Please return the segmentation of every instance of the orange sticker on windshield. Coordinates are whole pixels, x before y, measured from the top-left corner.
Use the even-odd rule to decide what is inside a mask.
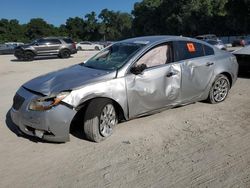
[[[187,43],[187,47],[189,52],[195,52],[196,51],[195,47],[193,43]]]

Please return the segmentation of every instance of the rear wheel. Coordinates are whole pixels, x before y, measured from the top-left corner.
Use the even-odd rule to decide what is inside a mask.
[[[111,100],[107,99],[105,99],[99,98],[101,99],[96,99],[90,102],[86,111],[84,121],[84,131],[87,138],[92,141],[96,142],[100,142],[104,140],[112,134],[115,127],[118,121],[117,114],[114,106]]]
[[[221,102],[225,100],[227,96],[230,89],[230,84],[229,80],[225,75],[221,74],[217,76],[210,90],[209,97],[208,96],[208,101],[213,104]]]
[[[69,50],[65,49],[63,51],[62,49],[59,55],[59,57],[64,58],[69,58],[71,54]]]

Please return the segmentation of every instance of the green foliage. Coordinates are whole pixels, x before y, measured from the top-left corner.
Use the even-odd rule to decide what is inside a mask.
[[[103,34],[104,40],[117,40],[130,36],[132,36],[131,30],[132,28],[132,17],[130,14],[126,13],[125,13],[110,11],[107,9],[103,9],[105,10],[102,10],[99,16],[100,20],[101,20],[99,33]]]
[[[54,26],[52,25],[47,23],[47,22],[40,18],[33,18],[35,19],[31,19],[29,23],[26,26],[25,36],[30,40],[32,40],[43,37],[47,36],[51,36],[57,33]]]
[[[18,21],[14,19],[14,20],[1,19],[0,22],[0,41],[4,42],[13,41],[26,41],[24,34],[25,32],[25,26],[21,25],[20,25]]]
[[[198,34],[210,33],[214,33],[218,35],[229,35],[248,34],[250,30],[249,24],[250,16],[250,11],[249,0],[176,0],[159,0],[155,1],[151,0],[144,0],[141,2],[135,4],[134,11],[131,13],[134,15],[133,26],[136,35],[161,34],[168,34],[181,35],[194,36]]]
[[[112,11],[104,8],[98,16],[95,12],[88,13],[82,18],[78,17],[72,18],[68,18],[65,23],[58,28],[48,23],[41,18],[33,18],[26,24],[21,24],[15,19],[11,20],[3,19],[0,20],[0,43],[11,41],[27,42],[41,37],[50,36],[68,36],[72,38],[76,41],[85,40],[93,41],[102,40],[119,40],[134,36],[166,34],[193,36],[200,34],[213,33],[219,35],[242,35],[250,33],[250,6],[250,0],[143,0],[134,4],[133,14]]]

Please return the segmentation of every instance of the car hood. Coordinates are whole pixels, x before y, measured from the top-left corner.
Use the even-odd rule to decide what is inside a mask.
[[[31,46],[31,44],[22,44],[24,45],[20,45],[16,47],[14,48],[17,49],[27,48]]]
[[[40,76],[29,81],[24,84],[23,87],[30,90],[46,95],[49,95],[53,93],[58,93],[64,91],[71,90],[82,87],[85,84],[87,84],[101,80],[113,79],[116,75],[116,71],[108,71],[89,68],[82,65],[76,65],[71,67],[57,71],[49,73],[45,75]]]

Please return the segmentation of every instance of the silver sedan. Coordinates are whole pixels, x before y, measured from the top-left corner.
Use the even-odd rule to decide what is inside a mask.
[[[38,77],[22,85],[15,95],[11,113],[12,120],[20,129],[23,133],[41,138],[46,140],[58,142],[64,142],[69,140],[69,134],[72,124],[77,118],[80,128],[89,140],[99,142],[110,136],[118,122],[154,113],[177,106],[184,105],[198,101],[206,100],[211,103],[218,103],[224,101],[237,78],[238,64],[235,56],[225,51],[222,51],[204,42],[195,39],[173,36],[151,36],[128,39],[114,44],[104,49],[96,55],[85,62],[74,66]]]

